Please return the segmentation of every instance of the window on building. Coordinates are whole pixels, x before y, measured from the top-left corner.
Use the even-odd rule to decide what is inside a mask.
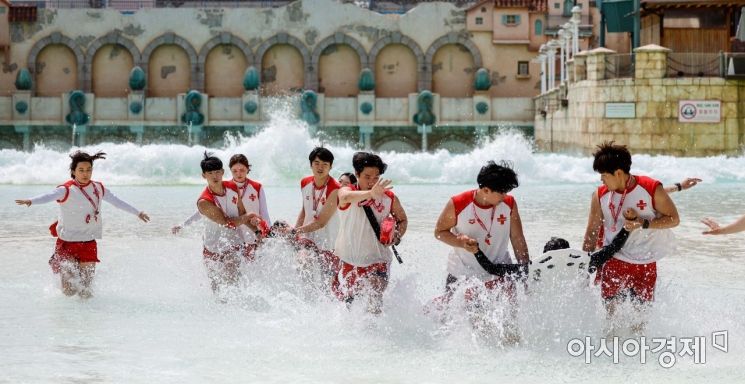
[[[542,20],[538,19],[540,20],[536,20],[534,24],[534,34],[537,36],[543,35],[543,25]]]
[[[529,62],[527,61],[518,61],[518,70],[517,75],[520,76],[529,76]]]
[[[485,13],[486,12],[486,8],[484,7],[482,7],[481,10],[482,13]]]
[[[561,6],[560,3],[556,2],[555,4],[554,2],[554,8],[556,9],[560,9]]]
[[[475,24],[478,25],[483,25],[483,18],[481,17],[476,17],[475,20]]]
[[[521,24],[520,23],[520,15],[502,15],[502,23],[505,25],[513,26]]]
[[[563,16],[568,17],[569,17],[572,15],[571,11],[574,5],[574,0],[564,0]]]

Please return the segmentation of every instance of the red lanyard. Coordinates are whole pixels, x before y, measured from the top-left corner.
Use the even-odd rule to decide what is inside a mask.
[[[94,210],[94,215],[93,217],[95,221],[98,221],[99,210],[100,202],[100,198],[98,190],[94,182],[90,181],[94,190],[94,194],[98,199],[98,204],[94,202],[90,196],[85,190],[83,186],[77,181],[75,181],[75,185],[79,188],[82,193],[92,206]],[[90,220],[90,214],[86,216],[85,220],[87,224]]]
[[[327,177],[326,183],[321,187],[316,189],[315,182],[313,184],[313,189],[311,192],[313,196],[313,205],[314,219],[318,219],[318,207],[320,203],[321,200],[325,194],[327,189],[328,179]],[[320,192],[317,197],[316,195],[316,190],[317,190],[321,191]]]
[[[245,194],[247,190],[248,183],[248,179],[247,178],[242,187],[239,186],[238,189],[239,190],[238,193],[240,199],[242,200],[242,199]],[[234,180],[234,181],[236,184],[236,186],[238,182]]]
[[[623,208],[623,204],[630,186],[631,182],[633,176],[631,174],[628,179],[623,193],[619,202],[618,210],[615,212],[615,207],[613,203],[613,199],[615,195],[615,191],[612,191],[611,194],[608,207],[610,211],[611,215],[613,219],[613,224],[611,228],[611,232],[615,232],[617,227],[616,228],[618,218]]]
[[[208,186],[207,188],[208,190],[213,197],[213,200],[215,204],[221,211],[226,216],[227,216],[227,212],[221,205],[218,198],[219,197],[227,196],[227,191],[224,187],[224,191],[223,195],[216,195]]]
[[[486,245],[491,245],[490,239],[491,237],[491,229],[493,225],[494,218],[496,206],[492,206],[490,225],[488,229],[478,215],[475,208],[476,204],[476,192],[474,192],[474,196],[473,201],[472,208],[475,219],[478,223],[487,233],[485,240]]]

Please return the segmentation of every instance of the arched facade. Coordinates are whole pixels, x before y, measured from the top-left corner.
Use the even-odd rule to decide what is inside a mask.
[[[426,77],[427,65],[425,62],[425,55],[421,48],[414,40],[407,36],[403,35],[399,32],[394,32],[388,36],[377,41],[370,50],[369,57],[369,61],[370,65],[375,65],[376,83],[379,78],[378,73],[378,57],[383,50],[388,46],[398,44],[408,47],[416,58],[416,71],[417,91],[421,91],[427,89]]]
[[[212,96],[223,97],[236,97],[241,95],[243,90],[242,83],[244,73],[247,67],[255,64],[255,59],[251,48],[240,38],[228,32],[223,32],[208,41],[200,50],[198,61],[198,66],[204,70],[200,73],[202,77],[201,82],[204,92]]]
[[[122,61],[129,62],[129,59],[125,59],[121,57],[117,61],[117,49],[124,49],[129,53],[133,66],[141,63],[141,54],[139,50],[132,40],[122,36],[120,32],[116,31],[107,34],[97,39],[91,43],[86,52],[85,59],[84,83],[85,89],[98,94],[96,88],[113,89],[116,87],[120,88],[123,93],[118,96],[122,96],[126,95],[125,88],[128,92],[128,81],[123,89],[122,86],[121,77],[128,78],[131,67],[126,69],[122,67]],[[100,49],[107,46],[121,47],[119,48],[108,47],[111,51],[111,56],[108,64],[114,66],[103,68],[105,67],[94,68],[95,59],[97,54]],[[99,82],[103,79],[107,79],[113,83],[111,86],[104,86]],[[99,81],[95,80],[96,76],[96,72],[99,73]],[[102,58],[99,55],[98,61],[101,65]],[[126,73],[122,74],[119,71],[125,69]],[[111,91],[104,91],[105,94],[111,94]],[[98,84],[94,88],[94,82]]]
[[[165,80],[169,74],[170,68],[162,68],[161,73],[155,74],[150,71],[159,63],[154,63],[151,57],[156,50],[164,46],[174,46],[181,48],[187,56],[187,66],[189,82],[187,88],[200,90],[204,88],[200,82],[198,59],[197,52],[187,40],[173,33],[167,33],[151,41],[142,52],[141,65],[146,74],[148,81],[147,87],[148,91],[148,95],[172,95],[175,91],[169,90],[159,90],[155,88],[160,85],[161,81],[150,81],[157,79],[157,76]],[[184,77],[188,75],[179,73],[179,76]],[[175,60],[174,65],[180,61]],[[167,47],[167,49],[174,49],[171,47]]]
[[[39,55],[43,49],[53,45],[58,45],[66,47],[71,51],[73,56],[72,60],[75,64],[75,68],[67,68],[67,73],[62,73],[67,77],[69,77],[67,82],[60,82],[67,84],[67,83],[74,84],[74,89],[86,90],[84,79],[85,57],[83,52],[74,41],[58,32],[56,32],[39,40],[32,47],[29,53],[27,61],[28,68],[34,78],[34,91],[38,92],[40,83],[39,72],[44,70],[47,66],[37,62]],[[73,89],[68,89],[64,91],[69,91]],[[51,76],[57,76],[52,73]],[[44,82],[40,85],[44,86]],[[44,80],[43,76],[41,80]]]
[[[333,48],[334,45],[345,45],[349,47],[356,53],[359,58],[359,67],[356,74],[344,73],[339,73],[337,79],[341,78],[340,82],[346,82],[349,80],[344,78],[353,76],[356,80],[359,76],[359,71],[363,68],[369,68],[368,56],[366,51],[357,40],[341,32],[338,32],[333,35],[326,38],[317,44],[313,51],[309,70],[311,77],[308,83],[309,89],[319,90],[321,85],[319,81],[321,68],[322,55],[328,57],[329,48]]]
[[[482,56],[477,46],[469,39],[468,39],[466,34],[450,33],[439,38],[432,43],[425,54],[425,61],[427,67],[424,73],[425,78],[424,81],[425,86],[424,89],[433,90],[433,69],[432,67],[436,52],[444,46],[450,44],[456,44],[461,46],[468,51],[473,59],[473,64],[476,69],[482,67]]]
[[[257,64],[261,62],[262,80],[262,88],[264,88],[266,84],[264,84],[265,74],[265,65],[269,60],[265,57],[268,51],[277,45],[286,45],[295,49],[299,55],[299,58],[302,59],[303,88],[309,89],[309,80],[310,78],[309,71],[311,59],[311,54],[309,49],[297,38],[286,33],[280,33],[262,42],[257,49],[255,57]],[[279,73],[276,71],[275,75]]]

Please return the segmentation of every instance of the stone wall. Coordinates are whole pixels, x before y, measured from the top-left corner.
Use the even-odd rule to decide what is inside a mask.
[[[668,49],[657,46],[646,46],[637,49],[634,78],[605,79],[605,57],[614,51],[600,49],[587,52],[586,79],[570,83],[536,98],[535,135],[537,146],[543,150],[590,154],[601,141],[612,140],[627,145],[633,153],[659,154],[681,156],[737,155],[742,153],[745,128],[745,81],[715,77],[681,78],[665,78]],[[719,101],[721,105],[721,118],[719,122],[703,123],[679,122],[679,104],[680,100],[696,100]],[[634,118],[609,118],[606,114],[606,103],[632,103]],[[578,57],[582,62],[586,57]]]

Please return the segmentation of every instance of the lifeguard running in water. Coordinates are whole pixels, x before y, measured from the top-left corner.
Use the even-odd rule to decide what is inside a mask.
[[[16,200],[16,204],[28,206],[56,201],[59,205],[58,220],[49,228],[57,239],[53,255],[49,262],[54,272],[60,274],[62,292],[69,297],[78,294],[82,299],[92,296],[91,286],[94,278],[96,264],[99,260],[96,240],[102,238],[103,228],[102,203],[104,201],[124,211],[134,215],[144,222],[149,222],[149,216],[116,196],[110,189],[104,187],[103,183],[92,180],[93,164],[95,160],[105,159],[106,153],[99,152],[92,155],[78,150],[70,156],[72,161],[70,165],[71,179],[46,194],[27,199]]]
[[[253,213],[259,215],[267,224],[271,222],[268,212],[266,200],[266,195],[261,183],[248,178],[252,166],[245,155],[241,154],[234,154],[229,161],[229,166],[232,176],[232,181],[238,189],[240,198],[247,213]],[[239,230],[246,245],[246,256],[249,260],[253,260],[255,249],[259,240],[255,233],[242,226]],[[172,228],[172,232],[176,234],[183,228],[192,224],[201,219],[204,216],[197,210],[182,224]]]
[[[627,147],[608,142],[600,145],[594,155],[593,169],[601,175],[602,185],[593,193],[583,247],[584,251],[594,251],[598,243],[599,229],[602,225],[602,246],[609,245],[624,226],[629,229],[654,229],[658,230],[672,228],[679,224],[679,217],[676,206],[660,182],[647,176],[630,174],[632,159]],[[643,235],[630,236],[623,248],[599,269],[597,277],[601,285],[601,294],[605,302],[609,319],[613,320],[619,301],[630,298],[637,312],[643,311],[654,299],[657,277],[656,260],[673,246],[664,236],[670,232],[656,231],[646,231]],[[625,219],[620,213],[630,208],[637,212],[637,218],[633,220]],[[635,332],[642,332],[645,324],[644,319],[640,316],[632,327]]]
[[[407,216],[398,198],[391,190],[391,181],[381,178],[388,167],[378,155],[365,152],[356,152],[353,157],[353,165],[358,182],[356,186],[343,187],[339,191],[339,211],[340,227],[334,251],[341,261],[340,277],[344,300],[350,303],[363,293],[368,294],[367,310],[372,313],[381,313],[383,294],[387,287],[392,256],[391,245],[399,243],[407,228]],[[373,226],[380,226],[389,217],[396,221],[396,230],[382,243]]]
[[[529,258],[528,248],[525,240],[520,216],[515,198],[508,193],[519,185],[517,175],[507,163],[497,164],[491,161],[482,167],[476,179],[478,188],[465,191],[452,197],[445,206],[436,224],[434,233],[436,238],[452,247],[447,264],[446,294],[441,299],[446,306],[453,294],[456,283],[470,280],[466,288],[466,300],[470,317],[475,326],[483,331],[489,331],[489,324],[483,324],[481,313],[481,302],[504,295],[510,305],[509,314],[502,325],[505,330],[504,341],[513,344],[520,340],[517,324],[517,291],[516,280],[527,278]],[[510,243],[514,256],[507,250]]]
[[[223,181],[224,170],[221,160],[205,152],[204,158],[200,164],[202,176],[208,183],[196,203],[199,212],[205,219],[203,241],[204,245],[203,252],[204,259],[213,292],[217,295],[225,287],[237,284],[240,275],[239,268],[244,257],[248,251],[239,227],[245,225],[255,232],[261,222],[261,218],[255,213],[246,213],[241,196],[239,187],[232,181]]]

